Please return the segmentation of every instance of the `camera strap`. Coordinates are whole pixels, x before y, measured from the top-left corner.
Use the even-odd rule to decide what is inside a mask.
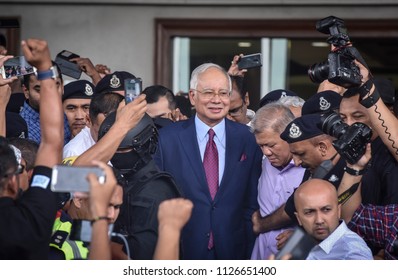
[[[338,196],[338,203],[343,205],[343,204],[347,202],[350,197],[356,192],[359,186],[359,182],[354,184],[350,187],[350,188]]]
[[[366,108],[369,108],[375,105],[380,98],[380,95],[376,86],[372,94],[367,97],[366,97],[370,92],[371,89],[373,85],[373,81],[370,79],[363,85],[359,88],[360,98],[361,96],[360,104]]]

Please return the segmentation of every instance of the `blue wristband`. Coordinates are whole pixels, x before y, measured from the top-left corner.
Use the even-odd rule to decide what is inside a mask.
[[[58,72],[56,68],[56,67],[52,66],[49,70],[45,71],[37,71],[37,79],[40,81],[48,79],[56,79],[58,76]]]

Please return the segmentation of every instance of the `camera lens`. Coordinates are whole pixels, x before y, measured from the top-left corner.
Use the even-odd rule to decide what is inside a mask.
[[[333,112],[331,112],[331,113],[323,115],[321,118],[321,128],[323,132],[338,139],[342,134],[346,133],[347,129],[349,126],[342,121],[339,115]]]
[[[329,66],[328,62],[320,62],[322,63],[313,64],[308,70],[308,75],[312,82],[316,83],[320,83],[327,79],[329,75]]]

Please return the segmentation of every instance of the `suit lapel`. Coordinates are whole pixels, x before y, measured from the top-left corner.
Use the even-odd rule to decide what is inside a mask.
[[[208,192],[208,188],[204,169],[197,140],[197,136],[195,126],[194,117],[191,117],[186,123],[183,130],[178,134],[179,140],[183,150],[186,156],[187,160],[196,176],[196,179],[202,187],[204,187]],[[210,198],[210,192],[209,195]]]
[[[233,122],[226,119],[226,140],[225,163],[225,167],[222,179],[220,185],[219,189],[215,198],[216,200],[221,197],[223,193],[227,187],[231,179],[232,178],[236,178],[234,175],[236,166],[239,161],[239,158],[241,154],[241,145],[242,141],[237,136],[236,128],[233,126]]]

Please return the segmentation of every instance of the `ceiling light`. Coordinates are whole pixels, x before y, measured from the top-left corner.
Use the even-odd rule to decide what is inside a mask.
[[[251,47],[252,44],[249,42],[238,42],[238,46],[241,47],[242,47],[246,48]]]
[[[324,42],[313,42],[310,44],[314,47],[329,47],[330,45],[328,43]]]

